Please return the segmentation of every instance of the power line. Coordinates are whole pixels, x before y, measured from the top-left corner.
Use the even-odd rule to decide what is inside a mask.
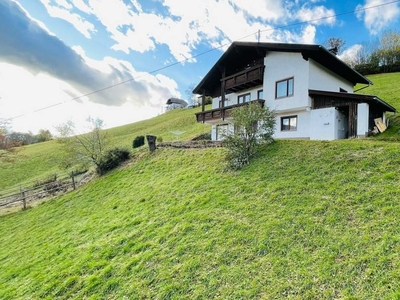
[[[287,25],[277,26],[262,30],[259,30],[243,37],[237,39],[237,41],[242,40],[251,36],[254,36],[263,32],[271,31],[279,29],[283,29],[296,26],[307,24],[329,19],[334,18],[341,16],[369,10],[400,2],[400,0],[396,0],[389,2],[366,7],[357,8],[357,9],[319,18],[314,19],[300,22],[292,23]],[[139,75],[134,77],[133,77],[115,84],[78,96],[47,106],[31,111],[34,113],[49,109],[63,104],[72,101],[76,100],[98,93],[102,92],[127,83],[135,80],[145,75]],[[194,59],[214,51],[228,46],[232,42],[229,42],[192,56],[153,70],[146,73],[153,74],[174,66]],[[27,114],[22,114],[11,118],[8,120],[13,120],[24,116]]]

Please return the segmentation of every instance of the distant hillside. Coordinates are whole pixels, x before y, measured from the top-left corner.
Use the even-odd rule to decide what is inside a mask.
[[[208,125],[196,123],[194,114],[201,109],[197,108],[195,109],[176,109],[151,119],[138,122],[106,130],[110,141],[110,145],[114,147],[123,147],[127,149],[132,149],[132,142],[135,137],[139,135],[151,134],[162,137],[164,141],[171,141],[179,139],[185,140],[190,139],[200,134],[211,131]],[[59,158],[62,153],[62,148],[60,144],[55,141],[41,143],[30,145],[20,148],[21,150],[15,160],[11,162],[0,162],[0,190],[10,186],[43,178],[52,174],[63,172],[60,168]]]
[[[396,108],[400,111],[400,73],[387,73],[383,74],[379,74],[366,76],[374,83],[367,88],[361,90],[357,93],[376,95]],[[358,89],[364,86],[359,85],[354,89]]]

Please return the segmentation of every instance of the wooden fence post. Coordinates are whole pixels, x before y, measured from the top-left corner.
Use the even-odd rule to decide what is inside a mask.
[[[74,176],[75,175],[73,171],[71,174],[73,188],[74,191],[76,188],[76,186]]]
[[[21,184],[20,186],[21,197],[23,204],[23,208],[25,211],[27,207],[26,202],[25,191],[23,190]]]

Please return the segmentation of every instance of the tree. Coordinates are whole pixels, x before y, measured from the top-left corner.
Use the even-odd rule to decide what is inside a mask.
[[[374,41],[376,42],[366,42],[362,43],[360,48],[356,56],[355,63],[356,65],[372,63],[371,58],[373,55],[373,54],[377,52],[377,47],[378,41]]]
[[[257,146],[263,143],[270,143],[273,141],[272,136],[274,132],[275,124],[275,112],[266,107],[262,107],[259,103],[252,103],[252,102],[247,105],[236,108],[232,110],[231,115],[233,119],[232,123],[234,130],[230,130],[223,136],[223,145],[227,148],[228,152],[226,157],[228,165],[231,169],[239,169],[248,164],[250,160],[257,152]]]
[[[42,129],[41,128],[36,136],[36,140],[38,143],[52,140],[54,138],[49,130]]]
[[[104,131],[102,130],[103,126],[103,121],[100,119],[94,119],[89,117],[87,121],[90,127],[90,132],[83,134],[79,134],[76,129],[75,125],[72,120],[60,125],[56,129],[61,137],[57,140],[66,146],[64,147],[65,155],[61,163],[62,163],[63,167],[68,168],[74,165],[79,164],[86,166],[93,164],[98,170],[104,153],[105,153],[107,144],[107,137]]]
[[[339,54],[342,52],[343,48],[346,43],[343,39],[340,38],[330,37],[327,42],[328,48],[333,49],[334,49],[335,53],[335,54]]]
[[[12,160],[13,154],[17,153],[16,152],[16,148],[14,144],[9,141],[8,136],[8,130],[9,120],[0,118],[0,160],[6,160],[4,161]]]
[[[399,32],[395,31],[387,31],[382,34],[382,36],[380,42],[380,56],[382,65],[389,67],[399,62],[400,56],[400,36]]]
[[[26,133],[22,132],[18,132],[12,131],[14,132],[10,132],[7,136],[9,144],[10,142],[14,147],[18,147],[27,145],[32,144],[36,142],[36,139],[34,135],[30,132]]]
[[[189,85],[185,92],[189,102],[189,105],[197,106],[201,106],[202,104],[202,96],[194,94],[192,92],[194,89],[196,85],[196,84],[193,83]],[[213,98],[210,96],[206,96],[205,99],[205,105],[213,104],[212,103]]]
[[[187,98],[189,105],[195,106],[199,106],[198,97],[194,94],[192,92],[196,85],[193,83],[191,83],[185,91],[185,94]]]

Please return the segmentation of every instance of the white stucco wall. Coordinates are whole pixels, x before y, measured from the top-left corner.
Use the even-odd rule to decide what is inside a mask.
[[[264,59],[265,66],[264,79],[264,98],[268,106],[276,111],[297,109],[301,107],[305,109],[308,106],[310,106],[310,101],[308,95],[308,62],[303,59],[301,54],[299,53],[269,52]],[[287,79],[293,77],[294,80],[293,91],[293,96],[277,99],[275,97],[276,82],[282,80]]]
[[[274,138],[281,139],[289,139],[293,138],[302,139],[310,139],[310,111],[297,111],[293,112],[284,114],[277,114],[276,118]],[[297,130],[293,131],[281,131],[281,118],[290,116],[297,116]]]
[[[348,134],[348,118],[342,113],[338,110],[333,107],[329,108],[317,109],[311,111],[310,122],[310,138],[313,140],[329,140],[342,139],[347,138]]]
[[[335,140],[335,133],[337,129],[335,125],[336,115],[336,108],[325,108],[321,109],[311,110],[310,131],[310,136],[312,140]]]
[[[361,137],[365,137],[366,136],[368,132],[369,118],[369,105],[366,103],[360,103],[358,104],[357,113],[357,136]]]
[[[311,59],[309,59],[309,89],[318,90],[337,92],[340,92],[340,87],[350,93],[353,93],[354,88],[352,84],[346,80],[334,73],[317,63]]]
[[[221,124],[217,125],[212,125],[211,134],[211,139],[214,141],[219,140],[223,140],[223,138],[221,138],[221,135],[227,133],[227,131],[232,132],[233,132],[234,128],[233,124],[226,122],[222,122]],[[219,125],[222,125],[222,129],[221,126],[219,129]],[[220,130],[219,131],[219,132],[216,131]],[[226,124],[226,128],[225,126]]]

